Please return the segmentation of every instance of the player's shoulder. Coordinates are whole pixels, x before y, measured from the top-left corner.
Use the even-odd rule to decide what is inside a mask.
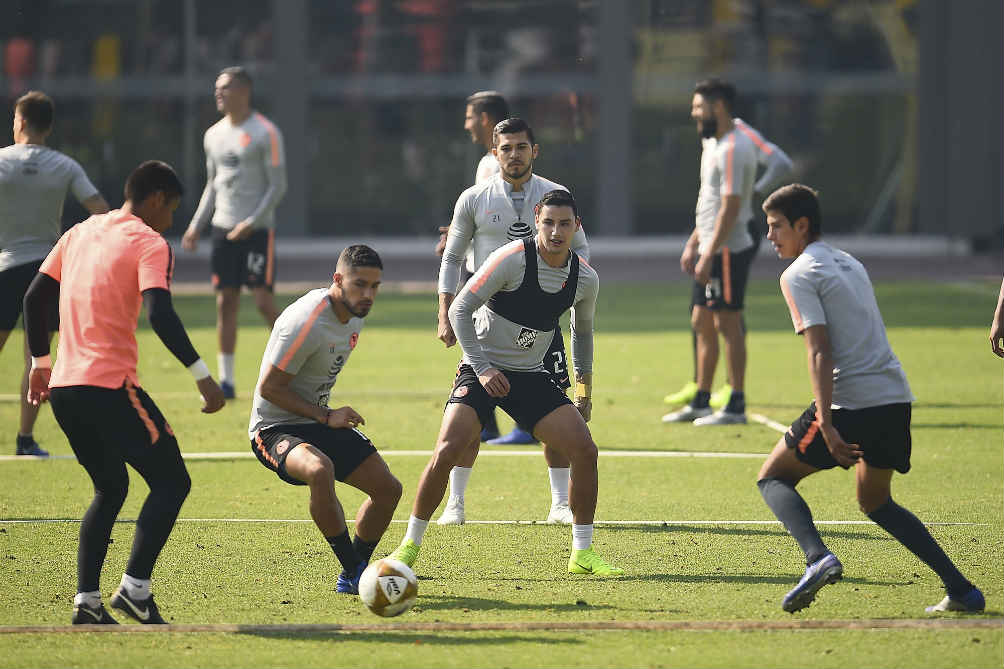
[[[475,184],[463,190],[458,198],[458,203],[464,202],[472,204],[476,202],[481,198],[487,197],[491,192],[495,186],[496,176],[492,177],[484,181]]]
[[[205,139],[210,139],[218,135],[226,130],[226,127],[230,125],[228,120],[225,115],[208,127],[204,134]]]
[[[587,261],[579,255],[579,279],[580,283],[584,281],[598,284],[599,280],[598,274],[594,267]]]
[[[781,274],[781,283],[789,285],[793,283],[813,283],[819,278],[831,261],[833,248],[827,244],[817,241],[808,245],[799,256],[795,258],[792,262]]]
[[[755,159],[756,147],[752,137],[741,129],[738,125],[733,130],[725,135],[717,144],[715,150],[718,155],[726,158],[730,156],[733,160],[746,158]]]
[[[538,182],[538,184],[544,193],[554,190],[561,190],[568,191],[567,187],[561,184],[536,174],[531,177]]]
[[[282,134],[279,128],[265,115],[258,111],[253,111],[249,120],[250,120],[253,128],[257,130],[259,134],[265,136]]]

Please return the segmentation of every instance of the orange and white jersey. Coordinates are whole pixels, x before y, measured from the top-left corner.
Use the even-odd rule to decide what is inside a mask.
[[[714,236],[715,225],[724,196],[737,195],[741,198],[737,220],[723,246],[728,247],[731,252],[741,252],[754,244],[746,224],[753,216],[752,199],[757,167],[757,155],[756,148],[750,136],[734,128],[719,139],[711,138],[702,140],[703,148],[700,172],[701,180],[696,209],[696,226],[699,238],[699,253],[705,253]]]
[[[290,389],[304,400],[320,407],[326,407],[335,381],[356,345],[364,323],[363,318],[351,317],[347,323],[342,323],[334,312],[325,287],[308,292],[285,309],[274,324],[263,356],[258,384],[272,366],[294,376],[289,385]],[[256,385],[249,425],[249,437],[253,440],[257,431],[282,424],[308,424],[316,421],[285,410],[262,397]]]
[[[201,230],[211,218],[212,225],[225,229],[232,228],[241,221],[250,220],[254,227],[274,229],[274,210],[285,193],[287,184],[283,138],[279,130],[269,119],[257,112],[253,112],[241,125],[233,125],[228,117],[224,117],[205,132],[204,147],[206,158],[207,182],[193,220],[196,229]]]

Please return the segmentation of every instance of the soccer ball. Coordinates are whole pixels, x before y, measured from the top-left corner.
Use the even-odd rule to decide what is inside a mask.
[[[412,569],[399,560],[385,558],[372,563],[364,570],[359,582],[359,591],[360,597],[370,611],[377,615],[384,617],[397,616],[412,607],[417,597],[417,579]]]

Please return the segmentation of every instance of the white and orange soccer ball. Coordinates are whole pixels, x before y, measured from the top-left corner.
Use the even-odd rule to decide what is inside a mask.
[[[396,616],[406,611],[414,605],[417,597],[417,579],[412,569],[399,560],[385,558],[372,563],[364,570],[359,582],[359,596],[370,611],[377,615],[384,617]]]

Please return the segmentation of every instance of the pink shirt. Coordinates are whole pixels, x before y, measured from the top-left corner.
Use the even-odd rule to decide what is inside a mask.
[[[136,216],[115,210],[106,214],[96,215],[73,227],[61,237],[39,270],[60,282],[59,314],[60,322],[57,356],[49,387],[84,385],[119,389],[127,380],[139,386],[136,374],[138,351],[135,335],[144,290],[155,288],[169,289],[174,266],[171,248],[163,237]]]

